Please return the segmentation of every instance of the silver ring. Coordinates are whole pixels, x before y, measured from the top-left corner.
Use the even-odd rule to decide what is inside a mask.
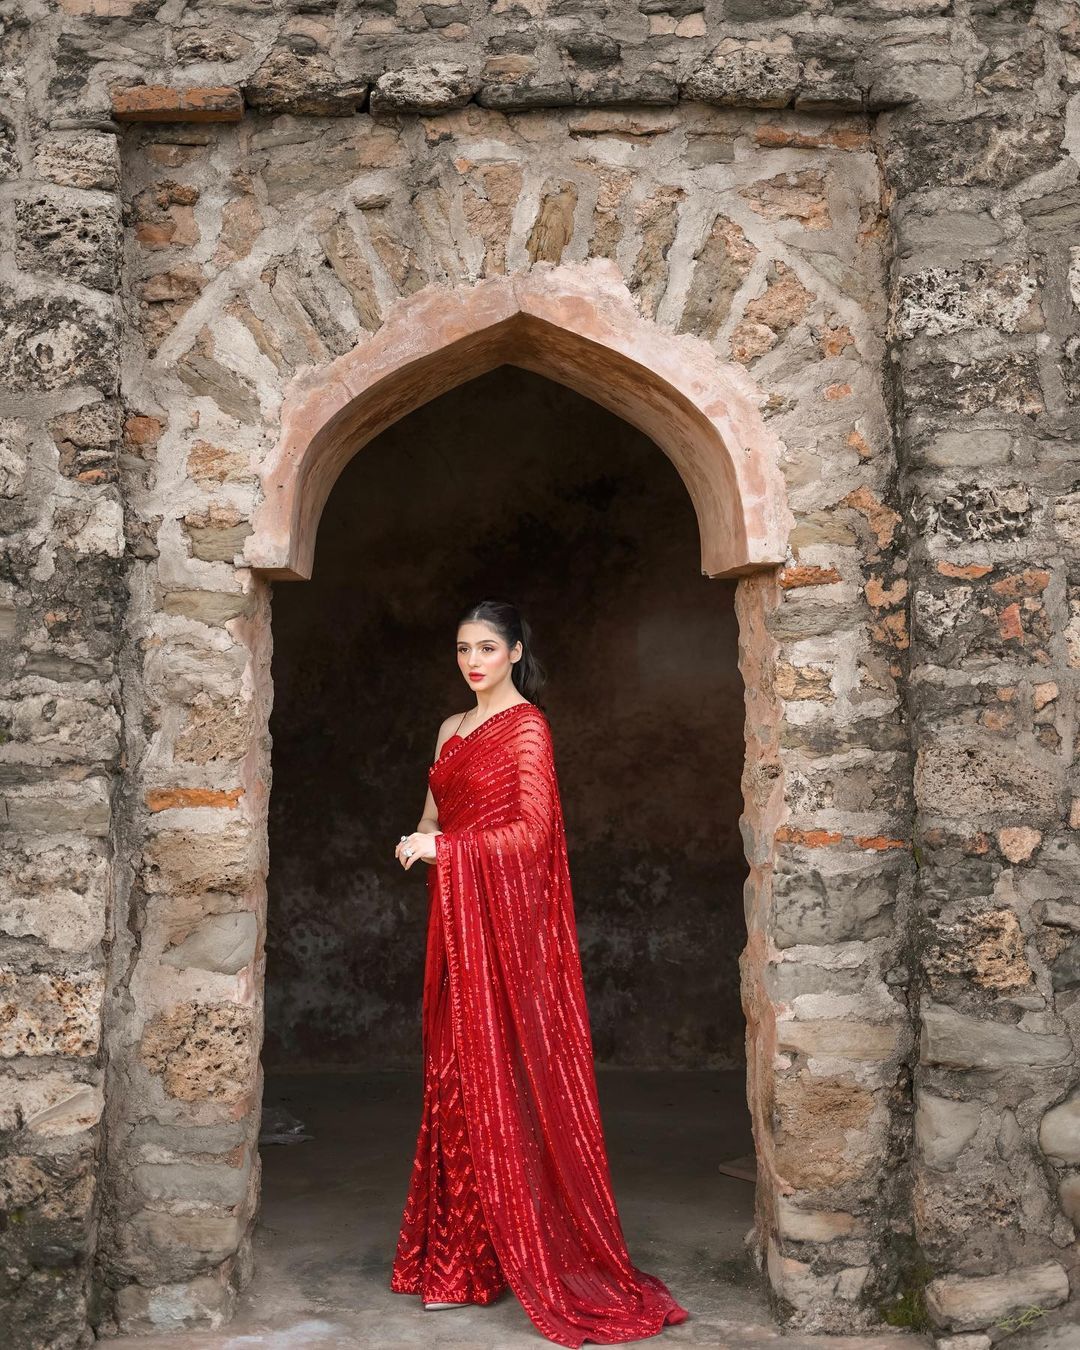
[[[414,851],[411,847],[403,850],[403,856],[407,857],[411,857]]]
[[[399,842],[404,842],[409,836],[405,834],[404,834],[399,837]]]

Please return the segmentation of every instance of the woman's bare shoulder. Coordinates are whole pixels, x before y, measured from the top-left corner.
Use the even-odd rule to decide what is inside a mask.
[[[451,715],[444,719],[440,725],[438,733],[438,739],[440,742],[449,736],[460,723],[465,714],[464,712],[460,712]]]

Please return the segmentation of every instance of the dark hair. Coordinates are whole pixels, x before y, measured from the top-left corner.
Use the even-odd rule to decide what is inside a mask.
[[[482,622],[492,627],[511,649],[519,640],[522,645],[522,655],[512,666],[511,674],[513,682],[521,694],[531,702],[537,703],[537,696],[546,682],[546,674],[533,652],[531,628],[512,602],[494,599],[487,599],[470,606],[458,621],[458,628],[468,622]]]

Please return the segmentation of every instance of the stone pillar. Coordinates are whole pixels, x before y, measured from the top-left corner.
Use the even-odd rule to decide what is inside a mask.
[[[199,291],[197,189],[187,165],[205,169],[212,137],[194,123],[235,120],[235,90],[193,91],[154,115],[175,125],[151,129],[128,153],[124,205],[135,227],[128,235],[125,278],[130,318],[127,339],[130,453],[124,463],[131,551],[124,676],[123,926],[118,925],[109,976],[115,999],[107,1033],[112,1072],[105,1165],[108,1211],[99,1251],[101,1329],[135,1333],[184,1324],[222,1325],[251,1273],[251,1237],[258,1205],[266,870],[266,808],[269,783],[269,586],[236,562],[252,512],[255,491],[254,450],[265,443],[273,411],[246,385],[218,362],[208,335],[184,361],[152,361]],[[140,171],[167,167],[168,188],[146,189]]]
[[[0,1228],[0,1337],[6,1345],[63,1347],[85,1344],[88,1286],[98,1217],[95,1184],[103,1099],[102,1002],[113,924],[113,812],[120,743],[118,644],[125,598],[123,512],[116,482],[124,437],[117,296],[122,235],[116,136],[62,116],[44,88],[8,60],[0,100],[0,231],[8,242],[0,268],[0,524],[5,549],[0,595],[0,764],[4,802],[0,820],[0,1190],[6,1220]],[[5,58],[15,56],[19,40],[6,32]]]
[[[1016,13],[975,11],[952,40],[963,67],[935,87],[924,83],[919,107],[881,118],[881,146],[893,196],[892,350],[911,587],[912,655],[907,701],[917,756],[914,773],[919,917],[914,998],[921,1028],[916,1071],[913,1295],[940,1333],[988,1330],[1027,1308],[1052,1309],[1069,1297],[1068,1268],[1075,1265],[1077,1131],[1068,1094],[1075,1090],[1080,941],[1075,748],[1078,659],[1073,638],[1078,550],[1072,364],[1051,355],[1076,343],[1077,320],[1068,285],[1077,217],[1076,164],[1061,159],[1066,90],[1045,66],[1041,35]]]

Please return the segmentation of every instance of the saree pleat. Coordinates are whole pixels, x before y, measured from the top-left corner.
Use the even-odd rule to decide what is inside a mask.
[[[598,1103],[591,1037],[576,932],[563,817],[547,720],[536,706],[522,702],[491,716],[467,737],[449,740],[428,774],[439,812],[435,865],[429,868],[429,917],[423,1000],[425,1079],[424,1108],[390,1287],[448,1301],[490,1302],[508,1283],[537,1329],[553,1343],[574,1347],[642,1339],[688,1317],[661,1280],[631,1264],[614,1198]]]

